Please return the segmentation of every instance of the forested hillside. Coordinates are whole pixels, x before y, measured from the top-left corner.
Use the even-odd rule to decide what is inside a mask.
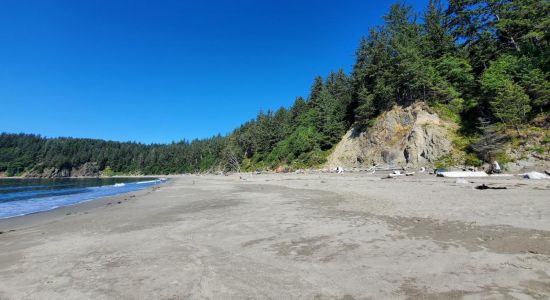
[[[534,132],[540,137],[536,151],[548,154],[550,139],[548,132],[550,101],[550,2],[546,0],[451,0],[446,8],[438,0],[431,0],[421,15],[415,15],[412,8],[400,3],[393,5],[384,17],[382,25],[372,28],[360,42],[356,52],[356,58],[351,75],[339,70],[314,79],[307,99],[298,96],[291,107],[259,113],[256,118],[242,125],[226,136],[220,136],[190,142],[184,141],[167,145],[150,145],[65,138],[48,139],[32,135],[0,134],[0,172],[12,175],[33,171],[40,173],[45,168],[75,168],[87,162],[95,162],[100,169],[123,173],[177,173],[241,168],[245,170],[260,168],[273,168],[281,165],[297,168],[320,165],[350,127],[368,128],[380,114],[397,105],[406,106],[420,101],[424,102],[442,117],[450,119],[460,125],[456,147],[481,161],[501,155],[499,146],[508,143],[519,143]]]
[[[190,142],[184,141],[167,145],[145,145],[137,143],[126,143],[88,139],[64,138],[49,139],[34,135],[18,134],[0,134],[0,172],[6,172],[8,176],[33,171],[38,174],[49,168],[68,169],[77,168],[87,162],[96,162],[99,170],[106,170],[109,174],[113,172],[127,174],[159,174],[193,172],[200,170],[205,171],[209,170],[220,163],[225,143],[225,138],[218,136],[207,139]]]

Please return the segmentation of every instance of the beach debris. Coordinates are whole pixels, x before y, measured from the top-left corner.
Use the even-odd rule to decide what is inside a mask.
[[[550,171],[549,170],[545,170],[545,174],[546,174],[550,176]]]
[[[405,172],[405,175],[408,176],[412,176],[416,173],[414,172]]]
[[[344,171],[343,167],[339,166],[338,166],[333,170],[337,173],[340,174],[344,173]]]
[[[523,178],[529,179],[533,179],[537,180],[542,179],[550,179],[550,176],[546,174],[534,171],[530,172],[527,173],[523,174],[522,173]]]
[[[494,189],[507,189],[507,187],[500,187],[488,186],[484,184],[480,185],[479,185],[475,187],[475,188],[479,190]]]
[[[497,161],[494,161],[492,171],[491,173],[497,174],[501,173],[501,168]]]
[[[471,183],[466,180],[467,179],[461,178],[457,178],[455,182],[457,184],[468,184]]]
[[[513,174],[491,174],[488,176],[493,177],[512,177],[515,175]]]
[[[387,176],[389,177],[387,178],[393,178],[397,177],[406,176],[406,174],[399,170],[395,170]]]
[[[433,174],[434,174],[439,177],[442,177],[442,173],[445,172],[449,171],[448,170],[444,168],[435,168]]]
[[[480,171],[475,172],[473,171],[443,171],[445,172],[441,172],[436,176],[451,178],[455,178],[474,177],[485,177],[489,176],[486,172]]]
[[[419,173],[423,173],[427,170],[426,169],[425,167],[421,167],[419,171]]]

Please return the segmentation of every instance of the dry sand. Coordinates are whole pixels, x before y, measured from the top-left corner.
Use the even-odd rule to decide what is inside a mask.
[[[341,299],[457,299],[550,299],[550,181],[533,181],[518,179],[469,179],[475,183],[457,184],[454,179],[435,178],[427,175],[384,180],[377,176],[361,174],[294,174],[272,175],[193,176],[176,177],[159,189],[103,199],[24,217],[0,220],[0,299]],[[506,186],[507,190],[477,190],[473,187],[481,183],[496,186]]]

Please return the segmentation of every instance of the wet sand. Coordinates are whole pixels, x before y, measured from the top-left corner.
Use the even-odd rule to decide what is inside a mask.
[[[176,176],[156,190],[148,190],[84,203],[47,212],[0,221],[0,299],[367,299],[480,299],[546,299],[550,297],[550,181],[501,178],[470,179],[468,184],[426,175],[382,180],[381,175],[353,174],[277,174],[217,176]],[[476,190],[475,186],[483,184],[508,188],[501,190]]]

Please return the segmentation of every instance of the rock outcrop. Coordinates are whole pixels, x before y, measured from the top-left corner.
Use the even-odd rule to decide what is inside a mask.
[[[78,167],[80,168],[73,168],[71,172],[71,176],[74,177],[94,177],[99,176],[100,171],[98,166],[97,163],[93,162],[88,162]]]
[[[357,129],[351,129],[342,139],[328,158],[327,167],[333,167],[338,165],[346,167],[369,167],[374,165],[404,167],[411,167],[432,166],[437,159],[451,152],[452,144],[449,137],[449,130],[457,127],[454,123],[441,120],[437,114],[430,112],[425,104],[417,103],[408,107],[401,107],[397,106],[379,116],[374,124],[365,131],[361,131]]]
[[[25,174],[25,177],[53,178],[74,177],[95,177],[99,176],[99,166],[94,162],[87,162],[79,167],[73,168],[72,169],[64,168],[60,169],[56,168],[45,168],[42,172],[34,171]]]

